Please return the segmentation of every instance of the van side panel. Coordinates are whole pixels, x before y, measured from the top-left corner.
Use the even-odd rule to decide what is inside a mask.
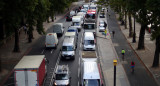
[[[18,86],[25,86],[25,74],[23,70],[21,71],[16,71],[14,72],[15,74],[14,73],[15,77],[15,85]]]
[[[39,82],[39,86],[42,86],[45,75],[45,61],[44,58],[38,70],[38,76]]]

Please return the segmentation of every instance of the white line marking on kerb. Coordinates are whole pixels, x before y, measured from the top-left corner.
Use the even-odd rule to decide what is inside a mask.
[[[51,53],[53,53],[53,49],[52,48]]]
[[[42,55],[44,52],[44,48],[41,53]]]
[[[79,79],[80,68],[78,66],[78,77]]]

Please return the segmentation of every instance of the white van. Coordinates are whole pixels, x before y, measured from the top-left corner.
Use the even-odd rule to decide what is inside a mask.
[[[62,36],[64,32],[64,28],[63,30],[64,26],[63,28],[63,23],[55,23],[52,28],[53,28],[53,32],[58,34],[56,35],[58,36]]]
[[[58,44],[58,40],[57,35],[56,33],[49,33],[46,35],[45,46],[46,48],[51,47],[52,47],[56,48]]]
[[[95,40],[93,32],[85,32],[84,34],[84,38],[83,47],[84,45],[83,50],[95,50]]]
[[[83,5],[83,9],[86,9],[86,12],[89,8],[89,6],[90,5],[87,4]]]
[[[81,24],[82,26],[83,21],[81,16],[73,16],[72,19],[72,26],[78,27],[76,28],[80,31],[82,27]]]
[[[73,59],[74,60],[75,59],[75,55],[76,51],[75,52],[76,48],[76,39],[73,37],[65,37],[63,42],[61,51],[62,51],[61,57],[62,61],[64,59]]]
[[[78,11],[77,16],[81,16],[82,20],[81,18],[82,24],[85,17],[85,13],[83,12],[79,12]]]
[[[82,78],[81,79],[81,84],[79,85],[84,86],[102,86],[101,81],[99,69],[97,63],[98,62],[83,62],[82,65],[81,69],[82,67],[81,72],[82,70],[81,75]]]

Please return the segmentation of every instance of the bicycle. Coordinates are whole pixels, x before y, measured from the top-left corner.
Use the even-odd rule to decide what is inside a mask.
[[[124,62],[124,53],[122,53],[122,59]]]
[[[135,70],[134,71],[135,64],[136,63],[132,61],[131,64],[131,73],[133,74]]]
[[[124,62],[124,57],[125,51],[123,48],[121,52],[122,54],[122,59]]]

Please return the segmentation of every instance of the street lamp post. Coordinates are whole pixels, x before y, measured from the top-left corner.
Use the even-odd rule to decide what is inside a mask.
[[[114,70],[114,86],[116,86],[116,70],[117,60],[113,60]]]

